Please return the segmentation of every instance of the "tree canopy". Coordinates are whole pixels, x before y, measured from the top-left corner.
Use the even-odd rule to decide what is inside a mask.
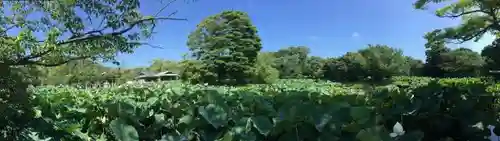
[[[224,12],[208,17],[198,24],[196,30],[189,35],[187,44],[193,58],[200,61],[201,68],[205,73],[201,74],[199,82],[203,82],[211,84],[245,84],[251,82],[247,78],[251,77],[253,73],[252,70],[257,60],[257,56],[262,47],[260,37],[258,36],[256,27],[252,25],[249,17],[245,12],[237,11],[224,11]]]
[[[0,64],[7,65],[28,65],[57,66],[75,60],[90,58],[95,60],[99,59],[105,61],[114,61],[114,57],[118,52],[130,53],[136,48],[144,44],[142,41],[150,37],[153,33],[155,27],[159,20],[185,20],[172,17],[173,13],[163,17],[159,13],[155,15],[144,15],[139,12],[140,1],[134,0],[123,0],[119,1],[107,0],[103,1],[95,0],[87,0],[83,1],[75,0],[55,0],[53,1],[3,1],[0,17]]]
[[[500,12],[500,1],[496,0],[462,0],[450,2],[450,0],[417,0],[414,5],[416,9],[425,9],[431,4],[439,4],[444,6],[436,10],[435,12],[438,17],[445,18],[462,18],[462,23],[455,27],[449,27],[439,31],[439,36],[449,41],[453,41],[457,43],[461,43],[471,40],[479,40],[484,34],[489,33],[498,36],[500,35]]]
[[[139,10],[140,0],[48,0],[50,1],[15,0],[11,1],[1,1],[0,14],[0,109],[1,114],[0,119],[0,140],[22,140],[16,134],[21,134],[21,132],[34,118],[30,100],[30,96],[27,90],[28,85],[44,77],[37,66],[55,67],[77,60],[106,61],[115,62],[115,56],[119,53],[131,53],[136,48],[142,45],[150,45],[145,40],[152,36],[154,29],[160,20],[186,20],[172,17],[175,13],[162,14],[164,9],[168,7],[168,3],[154,15],[143,15]],[[78,71],[71,73],[69,77],[63,76],[55,80],[65,80],[61,83],[80,82],[93,78],[96,71],[88,65],[88,72]],[[63,69],[49,75],[57,74],[67,70]]]
[[[303,77],[306,65],[306,64],[310,50],[308,47],[304,46],[292,46],[287,48],[283,48],[274,53],[276,58],[275,62],[275,66],[280,72],[280,78],[299,78]]]

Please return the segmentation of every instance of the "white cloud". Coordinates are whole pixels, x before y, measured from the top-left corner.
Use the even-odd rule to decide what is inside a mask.
[[[361,35],[357,32],[353,32],[352,35],[353,38],[356,38],[360,36]]]

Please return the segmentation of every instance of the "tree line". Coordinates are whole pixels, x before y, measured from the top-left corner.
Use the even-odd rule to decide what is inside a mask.
[[[131,80],[142,71],[170,71],[181,74],[181,78],[185,81],[193,83],[224,84],[272,83],[275,79],[322,79],[340,82],[357,82],[361,81],[376,82],[381,82],[393,76],[424,76],[441,78],[446,77],[470,77],[489,76],[498,77],[490,71],[500,70],[498,63],[500,59],[495,53],[499,51],[498,40],[487,46],[479,53],[475,52],[468,48],[460,48],[452,49],[447,46],[447,42],[443,35],[444,31],[439,29],[428,33],[423,36],[427,41],[425,48],[426,60],[420,60],[403,54],[403,50],[379,44],[371,45],[356,51],[348,52],[341,56],[324,58],[310,55],[310,48],[306,46],[292,46],[280,49],[274,52],[262,52],[257,28],[253,26],[250,19],[246,13],[241,11],[225,11],[209,17],[202,21],[188,37],[188,45],[190,52],[184,60],[178,61],[173,61],[157,59],[152,61],[151,65],[143,68],[121,69],[111,68],[86,60],[75,61],[60,66],[42,69],[42,73],[38,73],[42,84],[64,84],[79,83],[112,82],[122,83]]]

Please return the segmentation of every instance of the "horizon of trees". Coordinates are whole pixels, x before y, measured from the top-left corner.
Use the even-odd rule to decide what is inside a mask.
[[[454,18],[459,17],[464,19],[463,24],[456,27],[437,29],[427,33],[422,37],[428,41],[424,46],[425,50],[425,59],[418,59],[403,54],[403,50],[380,44],[369,44],[360,50],[347,52],[343,55],[335,57],[322,57],[310,55],[310,47],[300,45],[290,46],[274,51],[262,52],[257,28],[252,25],[250,17],[243,11],[225,11],[208,17],[202,21],[190,35],[187,44],[191,52],[183,59],[178,61],[158,59],[154,59],[149,66],[122,68],[114,58],[113,52],[131,52],[141,44],[133,43],[113,44],[114,49],[92,53],[93,45],[86,48],[81,52],[90,51],[91,58],[84,53],[77,53],[76,57],[63,60],[57,59],[57,54],[76,53],[69,50],[62,49],[54,50],[49,48],[44,52],[33,52],[15,60],[5,60],[3,64],[12,65],[26,75],[24,79],[36,85],[69,84],[87,84],[108,82],[115,83],[121,83],[131,80],[141,71],[171,71],[181,74],[181,78],[192,83],[229,84],[270,83],[277,79],[322,79],[341,82],[351,82],[364,81],[379,82],[393,76],[463,77],[493,76],[498,78],[500,75],[490,73],[491,70],[500,70],[500,58],[493,52],[499,52],[498,39],[478,53],[464,47],[453,49],[446,46],[450,43],[461,43],[474,39],[478,39],[487,32],[495,33],[500,30],[497,25],[497,15],[488,11],[496,7],[485,7],[484,4],[497,4],[489,2],[468,3],[470,4],[459,3],[451,4],[437,11],[436,16],[444,18]],[[440,2],[424,0],[418,0],[414,5],[416,9],[424,9],[427,5]],[[56,37],[61,36],[61,32],[68,32],[77,34],[75,29],[68,28],[63,31],[47,31],[48,35]],[[134,34],[136,38],[127,35],[130,40],[138,40],[140,35],[147,39],[149,34]],[[111,61],[119,67],[111,67],[103,65],[100,61]],[[74,45],[69,43],[52,41],[49,45]],[[30,32],[26,31],[20,34],[27,37],[32,36]],[[87,37],[83,33],[81,43],[87,43]],[[119,33],[111,33],[120,39],[123,33]],[[481,7],[475,11],[466,11],[474,7]],[[30,39],[23,44],[35,44]],[[470,14],[478,12],[486,15],[476,15]],[[490,25],[486,28],[471,28]],[[67,42],[80,43],[71,39]],[[152,18],[144,20],[161,20]],[[477,19],[487,20],[486,23]],[[19,8],[23,6],[13,4]],[[167,18],[173,20],[183,19]],[[44,53],[56,55],[49,56]],[[53,58],[40,58],[45,56]],[[151,31],[144,29],[146,33]]]
[[[291,46],[274,51],[259,52],[257,62],[266,65],[261,65],[259,71],[268,71],[272,73],[270,75],[277,75],[270,78],[289,79],[322,79],[341,82],[372,81],[381,81],[392,76],[418,76],[441,77],[466,77],[495,76],[488,71],[499,69],[496,64],[498,62],[495,55],[490,53],[492,49],[498,49],[492,45],[485,47],[481,54],[468,48],[461,48],[451,49],[440,44],[434,45],[426,45],[426,56],[425,60],[417,59],[413,57],[403,55],[403,50],[383,45],[369,45],[365,48],[355,51],[348,52],[343,55],[336,57],[322,57],[310,55],[310,48],[303,46]],[[41,72],[38,72],[39,79],[40,84],[61,84],[114,82],[121,83],[132,80],[140,71],[151,71],[155,72],[170,71],[184,75],[189,75],[182,71],[187,66],[189,66],[189,59],[184,59],[177,61],[162,59],[153,59],[149,66],[124,68],[119,66],[115,67],[102,65],[104,64],[84,60],[74,61],[67,64],[55,67],[45,68],[40,67]],[[262,81],[260,82],[272,82],[273,80]]]

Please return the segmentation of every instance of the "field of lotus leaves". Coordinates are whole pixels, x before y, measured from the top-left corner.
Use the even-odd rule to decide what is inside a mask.
[[[191,85],[180,83],[153,83],[131,84],[102,88],[88,88],[84,89],[67,86],[47,86],[30,89],[34,94],[37,127],[45,127],[38,130],[37,138],[61,141],[67,140],[102,141],[215,141],[333,141],[337,140],[382,141],[398,140],[406,141],[429,140],[448,137],[472,140],[483,140],[485,136],[489,136],[489,129],[472,126],[480,123],[484,125],[497,125],[498,114],[496,96],[498,89],[497,85],[488,83],[478,78],[448,79],[435,80],[430,78],[406,77],[396,77],[390,85],[378,86],[369,91],[337,83],[312,80],[280,80],[274,84],[237,87]],[[446,132],[448,130],[457,130],[458,135]]]

